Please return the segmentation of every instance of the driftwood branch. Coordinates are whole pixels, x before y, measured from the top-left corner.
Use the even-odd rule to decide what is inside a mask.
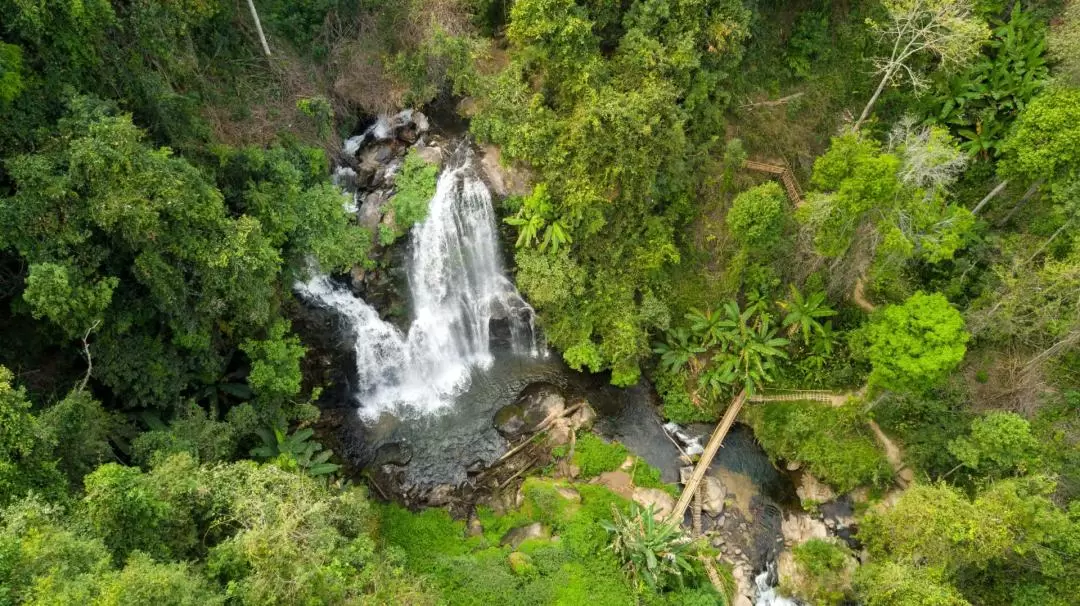
[[[89,345],[89,338],[91,334],[100,324],[100,320],[96,320],[90,328],[88,328],[82,339],[83,350],[87,363],[87,368],[84,376],[77,389],[80,392],[84,391],[92,373],[93,367],[92,358]]]
[[[740,105],[741,108],[750,109],[758,107],[772,107],[784,105],[804,95],[804,92],[798,92],[775,100],[756,102],[750,102]]]
[[[1008,185],[1009,181],[1007,179],[1002,181],[985,196],[971,211],[973,215],[977,215],[982,208],[992,199],[997,195]]]
[[[565,410],[561,414],[549,416],[537,427],[534,433],[521,443],[510,450],[499,458],[492,466],[493,467],[509,458],[523,449],[538,435],[547,429],[555,419],[571,415],[583,406],[586,402],[581,402]]]

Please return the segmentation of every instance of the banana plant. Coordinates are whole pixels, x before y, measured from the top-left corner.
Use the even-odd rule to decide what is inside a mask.
[[[741,384],[751,395],[773,379],[772,372],[775,368],[777,359],[787,358],[787,354],[781,348],[789,344],[788,339],[776,336],[777,330],[772,324],[771,318],[754,306],[741,310],[736,302],[730,301],[723,306],[726,319],[732,326],[724,331],[721,350],[713,357],[714,367],[702,376],[703,386],[715,391],[722,384]]]
[[[837,312],[825,304],[825,292],[815,292],[806,297],[796,288],[792,284],[791,289],[791,299],[784,301],[779,301],[778,305],[786,314],[782,321],[783,327],[787,328],[789,337],[793,337],[796,333],[801,333],[804,345],[810,346],[811,333],[822,334],[824,329],[819,319],[835,316]]]
[[[704,353],[706,349],[693,341],[689,331],[685,328],[680,327],[668,332],[665,341],[655,343],[653,351],[661,356],[660,361],[662,369],[669,372],[678,372],[699,354]]]
[[[262,442],[261,446],[253,448],[249,453],[254,457],[266,460],[271,460],[285,457],[293,462],[308,474],[315,477],[329,475],[336,472],[341,466],[327,462],[332,455],[332,450],[323,450],[322,444],[310,439],[314,432],[311,428],[300,429],[290,435],[283,429],[277,426],[270,428],[261,428],[255,431]]]
[[[707,347],[720,343],[735,325],[731,318],[726,316],[721,310],[701,310],[694,307],[684,316],[690,323],[690,330],[693,334],[703,345]]]
[[[613,538],[608,548],[620,559],[633,577],[651,588],[660,588],[680,583],[686,577],[696,574],[692,561],[697,548],[691,539],[685,535],[677,524],[657,521],[653,505],[643,508],[633,502],[628,515],[612,505],[612,521],[600,520],[601,525]]]

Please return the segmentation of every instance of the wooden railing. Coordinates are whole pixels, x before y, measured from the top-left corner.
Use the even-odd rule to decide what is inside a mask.
[[[697,491],[699,486],[707,471],[712,460],[718,452],[721,443],[733,424],[747,398],[745,389],[733,399],[720,423],[716,427],[683,490],[678,501],[668,519],[672,524],[681,524],[686,510]]]
[[[804,202],[802,193],[797,181],[789,168],[785,165],[777,165],[748,160],[744,162],[743,167],[747,169],[777,175],[780,179],[792,204],[797,208],[801,206]]]

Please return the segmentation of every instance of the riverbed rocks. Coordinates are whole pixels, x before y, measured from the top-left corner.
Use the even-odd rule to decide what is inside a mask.
[[[427,162],[443,167],[448,147],[447,142],[430,131],[430,122],[421,112],[406,110],[391,116],[381,116],[364,132],[346,140],[339,158],[341,165],[336,169],[334,181],[355,198],[346,207],[354,213],[358,224],[371,232],[375,245],[370,254],[372,260],[380,261],[377,268],[351,272],[350,283],[353,292],[383,311],[402,307],[405,284],[402,276],[396,274],[404,265],[398,261],[395,249],[404,248],[405,238],[398,238],[392,245],[380,240],[380,231],[401,234],[395,220],[391,201],[396,192],[396,179],[404,163],[405,156],[411,151]]]
[[[500,541],[500,545],[504,546],[508,545],[515,549],[521,545],[525,540],[534,539],[547,539],[551,536],[550,531],[542,524],[538,522],[533,523],[511,529],[504,534]]]
[[[565,399],[558,387],[552,384],[540,382],[528,385],[520,394],[515,402],[500,409],[495,415],[493,422],[495,428],[505,438],[512,440],[534,432],[547,421],[553,421],[562,415],[565,410]]]
[[[675,504],[675,500],[669,493],[657,488],[651,488],[635,487],[632,491],[631,496],[632,500],[645,509],[652,508],[654,519],[661,521],[668,517],[674,509]]]

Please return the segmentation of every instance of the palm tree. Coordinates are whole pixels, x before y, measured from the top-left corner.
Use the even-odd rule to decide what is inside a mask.
[[[789,337],[794,335],[801,331],[804,345],[809,345],[811,331],[824,336],[824,329],[819,319],[836,315],[836,312],[825,304],[825,293],[820,291],[816,292],[805,298],[795,287],[791,285],[791,292],[792,296],[790,300],[777,302],[779,306],[787,313],[782,322],[783,326],[787,328]]]

